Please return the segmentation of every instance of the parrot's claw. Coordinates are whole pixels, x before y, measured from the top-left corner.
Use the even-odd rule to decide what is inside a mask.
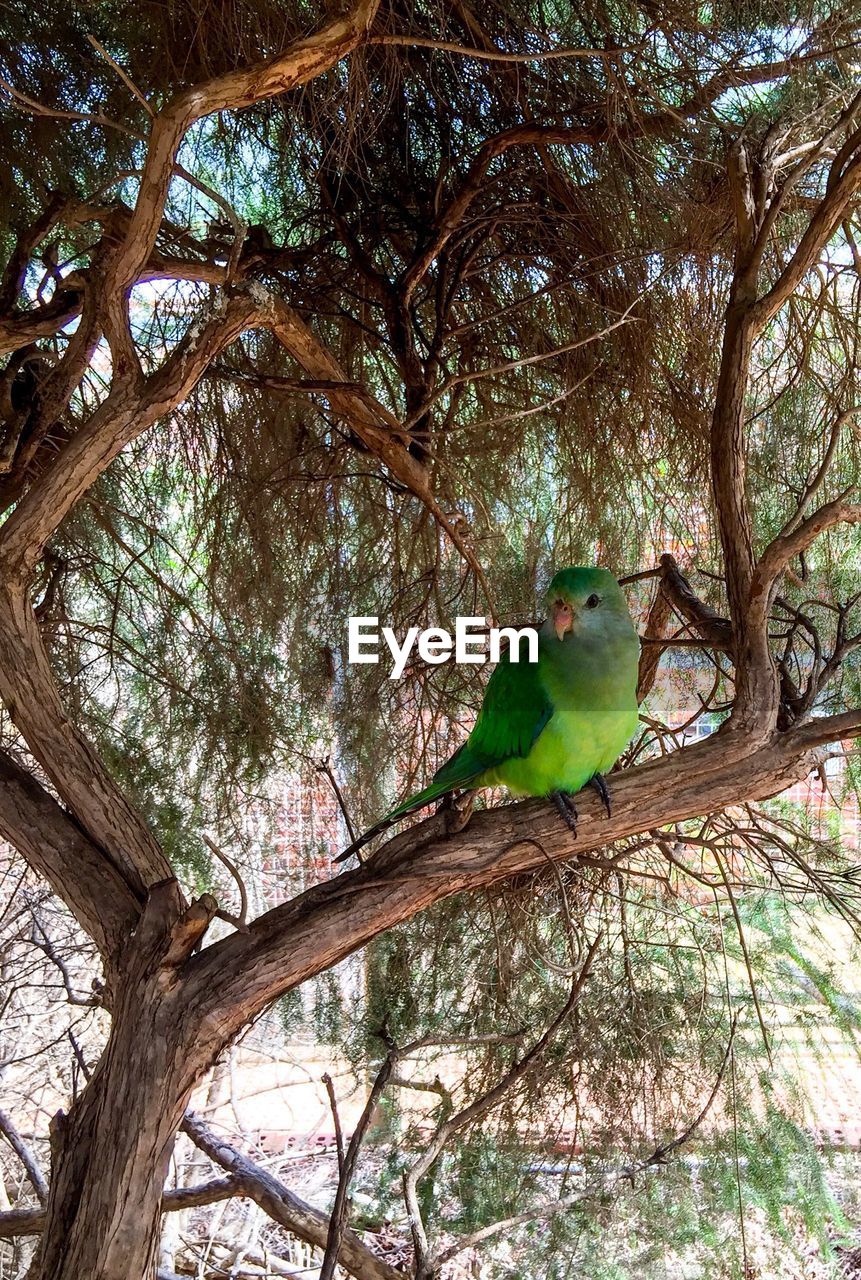
[[[596,773],[589,781],[588,785],[594,788],[599,795],[605,807],[608,819],[612,816],[611,803],[611,797],[605,779],[601,773]]]
[[[565,792],[555,791],[551,796],[559,813],[569,830],[576,836],[578,813],[572,796]]]

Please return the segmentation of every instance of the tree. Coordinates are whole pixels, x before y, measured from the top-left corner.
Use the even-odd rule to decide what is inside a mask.
[[[3,389],[0,693],[19,740],[3,753],[0,832],[64,901],[101,952],[110,1041],[86,1089],[54,1126],[52,1173],[36,1276],[112,1279],[153,1274],[166,1165],[193,1086],[235,1035],[276,998],[441,899],[558,861],[597,865],[619,841],[774,794],[818,765],[822,748],[861,734],[861,705],[846,709],[856,645],[839,562],[839,529],[861,520],[844,481],[853,481],[857,259],[853,226],[861,177],[861,96],[852,92],[850,63],[860,15],[719,12],[705,29],[685,11],[592,6],[578,15],[431,5],[408,11],[364,0],[337,17],[244,4],[178,14],[148,5],[82,13],[13,6],[4,60],[4,191],[14,227],[0,294]],[[287,720],[277,694],[313,695],[355,735],[343,751],[361,766],[387,714],[379,682],[355,695],[331,653],[343,636],[327,628],[370,600],[397,601],[397,621],[470,599],[523,609],[545,566],[544,542],[630,555],[654,543],[647,528],[623,538],[618,517],[627,502],[665,531],[672,498],[709,474],[727,616],[701,603],[671,557],[644,567],[658,582],[642,685],[653,679],[655,651],[691,637],[732,662],[731,715],[710,739],[624,770],[614,780],[612,818],[586,797],[576,839],[540,800],[485,810],[457,833],[439,813],[385,842],[370,859],[205,946],[217,900],[182,895],[165,761],[185,759],[195,806],[229,809],[244,771],[264,767]],[[804,559],[823,536],[834,551],[816,583],[829,608],[821,624],[804,609]],[[420,708],[451,709],[456,688],[419,682],[416,703],[390,722],[401,746]],[[90,666],[118,682],[113,705],[88,685]],[[287,637],[308,651],[282,670],[274,656]],[[687,637],[669,635],[671,608],[687,621]],[[202,654],[182,628],[188,619],[207,644]],[[542,476],[547,447],[565,468]],[[194,679],[170,683],[179,659]],[[768,462],[779,439],[783,472]],[[378,795],[364,784],[367,817]]]

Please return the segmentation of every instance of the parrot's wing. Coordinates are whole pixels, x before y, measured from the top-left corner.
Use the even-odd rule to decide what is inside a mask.
[[[485,771],[513,757],[524,757],[528,755],[536,739],[551,718],[554,709],[540,677],[539,664],[526,662],[512,663],[507,655],[495,669],[488,683],[480,713],[469,739],[434,775],[433,785],[442,783],[452,787],[463,785]]]
[[[554,709],[540,678],[539,665],[526,662],[512,663],[507,654],[494,670],[488,683],[479,716],[469,738],[435,774],[430,785],[397,806],[372,828],[347,848],[335,861],[340,862],[399,819],[461,787],[469,784],[487,770],[512,757],[526,757],[536,739],[551,718]]]

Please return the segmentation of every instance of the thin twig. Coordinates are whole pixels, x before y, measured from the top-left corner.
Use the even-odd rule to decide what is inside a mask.
[[[69,1003],[78,1006],[86,1006],[91,1007],[98,1006],[101,1002],[97,995],[85,996],[79,995],[73,988],[68,968],[41,924],[33,912],[33,929],[30,936],[30,942],[45,955],[58,970],[62,978]],[[42,938],[36,936],[37,929]]]
[[[204,833],[202,839],[210,850],[229,872],[237,885],[240,896],[240,912],[238,917],[231,916],[230,920],[240,932],[248,932],[247,916],[248,906],[247,891],[240,873],[237,867],[211,837]],[[217,914],[222,918],[227,918],[220,910]]]
[[[327,1071],[322,1077],[322,1081],[326,1089],[329,1100],[334,1125],[338,1163],[339,1176],[343,1176],[345,1156],[343,1133],[332,1077]]]
[[[404,1196],[410,1223],[416,1257],[416,1275],[423,1277],[432,1275],[434,1265],[440,1260],[434,1259],[421,1213],[418,1196],[418,1184],[438,1158],[446,1143],[457,1131],[482,1118],[526,1075],[532,1070],[564,1021],[578,1002],[602,937],[600,932],[591,944],[582,967],[574,980],[566,1003],[533,1046],[525,1053],[493,1087],[455,1115],[450,1117],[439,1126],[424,1153],[403,1175]]]
[[[363,1139],[378,1102],[388,1082],[398,1056],[396,1049],[384,1027],[381,1034],[388,1044],[388,1052],[375,1080],[364,1109],[348,1144],[342,1164],[333,1208],[330,1220],[329,1232],[323,1261],[318,1280],[332,1280],[339,1255],[346,1217],[348,1190]]]
[[[513,63],[542,61],[562,59],[590,59],[616,60],[622,53],[632,51],[622,46],[610,49],[572,47],[519,53],[496,49],[473,48],[455,43],[424,37],[394,34],[370,35],[366,43],[373,45],[426,49],[451,53],[468,58],[486,61],[496,61]]]
[[[722,1083],[733,1051],[736,1019],[733,1019],[727,1048],[714,1085],[706,1102],[695,1119],[673,1140],[656,1148],[649,1156],[633,1165],[627,1165],[618,1170],[609,1178],[604,1178],[596,1184],[570,1196],[542,1201],[531,1209],[488,1225],[461,1239],[438,1255],[435,1262],[440,1266],[450,1261],[460,1253],[488,1239],[528,1222],[552,1217],[598,1195],[605,1194],[610,1187],[622,1182],[629,1183],[638,1174],[652,1167],[666,1163],[667,1156],[689,1141],[706,1117],[712,1106]]]
[[[94,35],[87,33],[87,39],[104,60],[110,65],[133,95],[141,104],[149,115],[153,117],[155,113],[147,100],[122,67],[116,61]]]
[[[722,857],[715,847],[713,854],[726,890],[735,922],[745,965],[752,997],[757,1016],[762,1033],[769,1064],[773,1068],[773,1060],[769,1036],[759,1001],[750,958],[743,927],[733,891]]]
[[[330,758],[328,756],[316,763],[316,769],[327,777],[334,793],[340,809],[352,843],[357,839],[356,832],[352,822],[340,787],[330,764]]]

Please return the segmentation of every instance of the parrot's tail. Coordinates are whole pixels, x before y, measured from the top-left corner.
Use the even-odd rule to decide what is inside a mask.
[[[358,838],[332,861],[339,863],[351,856],[380,834],[395,824],[401,819],[450,793],[456,785],[449,782],[434,782],[397,806]]]
[[[429,785],[394,808],[382,819],[349,846],[334,862],[341,862],[356,852],[371,840],[401,819],[450,793],[475,781],[487,767],[487,761],[475,757],[468,749],[468,744],[464,744],[437,772]]]
[[[392,824],[438,799],[443,797],[455,789],[458,784],[447,780],[439,780],[432,783],[394,808],[380,822],[386,825]]]

